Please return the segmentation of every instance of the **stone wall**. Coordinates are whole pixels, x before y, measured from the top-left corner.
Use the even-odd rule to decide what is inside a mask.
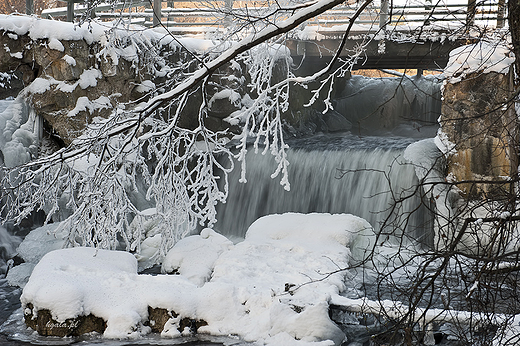
[[[99,43],[88,43],[82,40],[51,42],[46,39],[33,40],[27,35],[20,36],[0,30],[0,45],[5,48],[0,50],[0,71],[20,76],[24,87],[24,94],[38,115],[42,116],[54,134],[66,144],[71,142],[92,118],[99,116],[106,116],[118,103],[127,102],[136,97],[136,89],[147,76],[139,73],[139,66],[133,66],[131,62],[120,58],[116,65],[110,57],[98,55],[102,48]]]
[[[518,119],[511,98],[513,94],[511,73],[489,72],[485,73],[481,71],[469,73],[455,83],[446,82],[443,91],[442,114],[439,120],[441,128],[436,139],[437,145],[444,153],[446,160],[445,172],[440,178],[446,180],[433,187],[436,210],[434,227],[435,241],[435,248],[439,250],[452,249],[474,255],[501,256],[516,234],[509,229],[515,227],[510,217],[515,213],[516,190],[515,185],[518,172]]]
[[[445,136],[443,139],[454,145],[453,152],[448,158],[447,175],[455,182],[469,181],[458,186],[464,196],[471,199],[485,198],[495,198],[502,193],[504,189],[509,190],[509,184],[501,184],[516,172],[517,162],[516,127],[517,123],[514,111],[507,102],[511,95],[510,75],[494,72],[486,73],[476,72],[468,75],[458,83],[445,83],[443,94],[442,113],[440,120],[442,132]],[[499,182],[496,184],[490,184],[485,182]]]

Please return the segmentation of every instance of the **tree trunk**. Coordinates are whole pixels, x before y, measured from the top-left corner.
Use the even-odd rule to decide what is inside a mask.
[[[516,58],[515,63],[516,74],[515,79],[515,84],[519,85],[518,74],[520,71],[520,0],[508,0],[508,13],[509,29],[510,29],[514,53]]]

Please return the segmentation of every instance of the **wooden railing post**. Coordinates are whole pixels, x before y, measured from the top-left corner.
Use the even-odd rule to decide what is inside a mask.
[[[161,13],[162,1],[160,0],[154,0],[153,3],[153,27],[154,27],[158,26],[161,22],[161,18],[162,14]]]
[[[224,25],[225,27],[229,27],[230,26],[232,22],[232,18],[231,14],[233,6],[233,0],[225,0],[225,4],[224,11],[225,9]]]
[[[432,11],[432,0],[426,0],[425,3],[425,10],[428,11]],[[426,17],[424,23],[424,25],[429,25],[431,24],[430,19],[431,16],[430,13],[426,13]]]
[[[67,3],[67,21],[70,22],[74,22],[74,0],[68,0]]]
[[[33,10],[34,6],[33,4],[33,0],[26,0],[26,6],[25,13],[29,15],[33,14]]]
[[[466,30],[470,30],[469,29],[474,23],[476,12],[476,0],[468,0],[467,14],[466,19]]]
[[[389,0],[381,0],[381,4],[379,16],[379,28],[383,31],[388,23],[389,5]]]
[[[503,28],[505,24],[505,17],[506,7],[505,0],[500,0],[498,1],[497,14],[497,28]]]

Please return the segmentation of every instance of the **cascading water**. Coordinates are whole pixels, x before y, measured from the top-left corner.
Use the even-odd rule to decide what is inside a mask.
[[[348,119],[352,124],[352,132],[356,134],[385,136],[392,135],[415,138],[435,137],[438,126],[437,120],[441,112],[441,103],[440,80],[433,76],[424,77],[382,78],[378,79],[353,76],[352,78],[345,80],[337,87],[341,90],[333,101],[334,109]]]
[[[21,238],[17,236],[12,235],[4,228],[0,226],[0,278],[5,275],[8,269],[8,262],[16,252],[16,249],[21,242]]]
[[[391,215],[389,208],[399,196],[413,193],[413,188],[417,183],[414,167],[402,158],[402,152],[412,141],[408,139],[383,138],[373,137],[361,141],[356,136],[346,134],[341,137],[316,136],[312,141],[298,141],[288,153],[291,191],[286,191],[279,185],[279,180],[270,178],[270,172],[274,171],[275,165],[271,156],[251,153],[247,157],[247,184],[238,184],[231,186],[228,202],[219,209],[220,220],[216,227],[219,231],[228,236],[243,237],[250,224],[263,215],[287,212],[309,213],[314,212],[339,213],[350,213],[364,218],[379,231],[381,222],[394,220],[396,215]],[[426,221],[424,212],[416,212],[410,216],[408,229],[423,229]],[[406,200],[402,203],[400,212],[413,210],[419,207],[421,202],[417,196]],[[239,167],[231,173],[230,181],[238,181],[240,173]],[[425,241],[426,234],[413,234],[418,241]]]
[[[278,180],[269,178],[275,167],[272,157],[251,153],[247,157],[247,184],[238,184],[240,167],[235,168],[230,177],[230,193],[227,203],[219,208],[219,221],[215,228],[227,236],[242,238],[251,223],[260,217],[269,214],[288,212],[308,213],[312,212],[349,213],[365,218],[379,232],[384,221],[394,227],[406,218],[407,236],[424,244],[431,243],[431,230],[428,225],[429,217],[418,196],[404,200],[395,211],[389,212],[396,200],[410,194],[418,183],[413,166],[402,157],[404,149],[418,138],[433,137],[437,129],[436,120],[440,113],[440,83],[435,78],[399,78],[371,79],[357,76],[343,82],[340,93],[334,101],[335,111],[346,117],[354,126],[349,133],[317,135],[311,138],[288,141],[291,148],[288,153],[291,192],[284,191]],[[366,136],[373,133],[380,136]]]

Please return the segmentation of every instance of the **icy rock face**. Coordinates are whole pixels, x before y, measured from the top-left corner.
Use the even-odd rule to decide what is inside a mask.
[[[441,178],[445,187],[442,191],[434,192],[437,213],[442,216],[435,219],[435,245],[439,248],[447,248],[455,244],[458,250],[467,253],[478,254],[491,251],[502,251],[501,244],[508,244],[511,239],[496,242],[493,237],[497,229],[492,223],[480,222],[470,222],[465,230],[462,221],[466,218],[478,218],[495,217],[503,206],[502,202],[508,199],[512,186],[507,183],[509,177],[514,176],[518,166],[515,132],[518,120],[514,108],[509,103],[513,90],[510,66],[514,60],[508,48],[497,43],[483,43],[461,47],[450,53],[450,60],[445,71],[446,78],[443,87],[442,113],[439,122],[441,126],[435,139],[435,143],[442,152],[446,160],[446,171]],[[456,185],[444,184],[445,181]],[[466,181],[471,183],[456,184]]]
[[[447,174],[452,181],[472,180],[501,181],[512,174],[518,165],[516,160],[517,154],[513,144],[518,140],[511,138],[517,122],[515,111],[507,103],[513,92],[512,80],[510,68],[514,61],[514,56],[508,47],[499,42],[481,42],[460,47],[452,51],[445,71],[446,79],[443,86],[443,97],[440,121],[441,127],[435,142],[448,158]],[[503,193],[502,189],[509,190],[507,186],[499,184],[466,184],[458,186],[464,196],[471,199],[482,198],[495,198]]]
[[[64,141],[68,143],[85,127],[86,123],[96,116],[106,116],[116,103],[130,100],[131,92],[140,81],[132,62],[122,59],[116,63],[109,57],[98,59],[95,54],[103,48],[98,42],[90,44],[83,40],[32,40],[28,34],[22,35],[16,35],[8,31],[0,30],[0,45],[6,49],[0,49],[0,71],[7,72],[16,70],[21,71],[23,83],[26,87],[25,96],[31,100],[31,104],[35,111],[42,116]],[[85,107],[74,114],[68,114],[77,107],[77,102],[82,96],[94,103],[89,109]],[[106,96],[108,101],[101,104],[95,103],[102,96]]]

